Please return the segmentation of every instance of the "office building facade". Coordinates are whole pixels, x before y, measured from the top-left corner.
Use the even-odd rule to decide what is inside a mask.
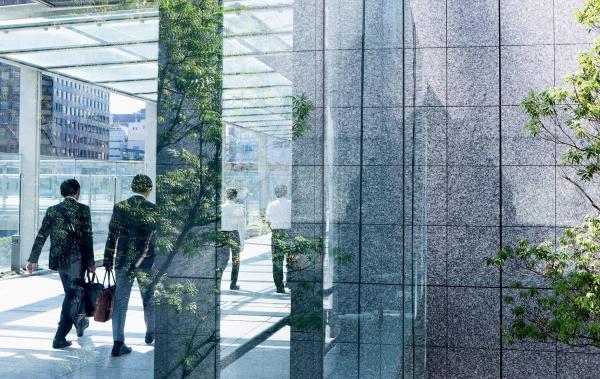
[[[19,99],[20,73],[18,68],[0,62],[0,153],[18,153],[19,147],[18,133],[19,129]]]
[[[109,149],[110,147],[109,160],[131,160],[140,161],[144,159],[146,132],[146,110],[144,108],[136,112],[129,114],[111,114],[111,123]]]
[[[110,127],[109,92],[101,89],[63,78],[42,76],[42,117],[41,154],[46,156],[84,159],[109,160],[109,133]],[[51,105],[51,112],[43,111]]]

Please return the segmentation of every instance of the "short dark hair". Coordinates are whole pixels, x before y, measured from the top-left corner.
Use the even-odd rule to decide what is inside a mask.
[[[138,174],[133,178],[131,186],[133,192],[138,193],[145,193],[149,191],[153,188],[153,183],[150,177],[146,175],[142,174]]]
[[[236,198],[238,194],[238,193],[237,189],[233,188],[227,188],[225,192],[226,196],[227,199],[232,200]]]
[[[277,185],[274,190],[276,196],[279,198],[285,197],[287,194],[288,190],[286,185],[280,184],[282,185]]]
[[[60,186],[60,190],[61,194],[63,197],[72,196],[76,194],[80,190],[80,186],[79,182],[75,179],[70,179],[63,181]]]

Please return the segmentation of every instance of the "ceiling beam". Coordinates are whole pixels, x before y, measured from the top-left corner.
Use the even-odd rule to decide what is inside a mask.
[[[128,79],[115,80],[97,81],[94,83],[102,84],[123,83],[125,83],[132,82],[132,83],[144,81],[156,81],[159,79],[156,77],[144,77],[140,78]]]
[[[149,101],[156,102],[152,100],[134,95],[128,92],[124,91],[108,86],[99,84],[92,82],[87,81],[80,78],[69,75],[62,73],[52,71],[40,66],[23,62],[6,57],[0,56],[0,62],[19,67],[26,67],[35,69],[44,74],[56,77],[61,78],[67,79],[72,81],[116,93],[126,96],[138,99],[144,101]]]
[[[105,43],[89,44],[83,45],[67,46],[63,46],[40,48],[34,48],[30,49],[26,48],[14,50],[0,50],[0,54],[6,55],[9,54],[23,54],[43,52],[54,51],[66,51],[77,50],[96,49],[100,48],[123,47],[145,45],[152,44],[156,44],[159,42],[156,40],[145,40],[145,41]]]
[[[115,62],[92,63],[88,64],[73,64],[69,65],[69,64],[64,65],[52,66],[43,66],[49,70],[59,69],[80,68],[97,67],[106,66],[115,66],[130,65],[141,64],[154,63],[158,63],[157,59],[141,59],[143,60],[138,60]]]
[[[130,21],[131,22],[136,21],[140,22],[152,20],[158,20],[158,10],[145,10],[147,11],[122,14],[123,13],[113,15],[99,12],[98,17],[74,18],[59,20],[61,19],[48,19],[44,21],[21,24],[14,24],[0,25],[0,31],[9,32],[12,30],[21,30],[47,28],[66,26],[72,26],[96,24],[106,24]]]

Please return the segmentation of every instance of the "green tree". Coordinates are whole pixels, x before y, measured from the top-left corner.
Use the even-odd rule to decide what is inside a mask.
[[[563,168],[562,177],[584,195],[590,205],[591,213],[581,225],[566,230],[556,245],[551,240],[537,245],[521,239],[515,246],[506,246],[493,258],[488,258],[486,263],[502,268],[508,267],[524,269],[532,275],[542,278],[548,289],[526,288],[521,281],[511,284],[516,294],[504,296],[504,302],[510,305],[512,317],[509,323],[503,326],[505,340],[512,344],[515,340],[532,339],[540,341],[557,341],[576,346],[591,346],[600,347],[600,215],[600,205],[589,190],[600,171],[600,39],[590,49],[579,56],[579,65],[577,71],[566,78],[567,85],[537,92],[531,91],[521,104],[529,118],[525,128],[533,135],[556,144],[562,152]],[[588,0],[577,14],[578,21],[592,32],[600,32],[600,0]]]
[[[219,249],[232,243],[219,230],[222,175],[221,163],[223,123],[222,119],[223,19],[225,12],[241,12],[242,8],[224,9],[220,0],[160,0],[160,45],[158,98],[159,108],[157,154],[163,162],[168,161],[172,166],[166,170],[160,170],[157,179],[157,198],[159,231],[158,246],[161,257],[158,273],[152,280],[157,284],[157,301],[161,307],[187,326],[189,335],[181,340],[183,351],[167,371],[165,378],[180,372],[183,378],[191,375],[214,350],[219,348],[216,330],[207,336],[202,334],[206,323],[212,324],[210,318],[214,311],[214,296],[219,290],[220,275],[226,258]],[[217,262],[217,278],[211,290],[199,288],[194,283],[169,280],[169,273],[178,270],[174,266],[179,257],[212,267]],[[304,95],[294,97],[292,108],[295,138],[309,129],[307,119],[313,107]],[[292,257],[314,256],[321,253],[321,242],[295,237],[286,247]],[[206,259],[216,252],[217,260]]]
[[[219,347],[215,329],[208,336],[202,332],[214,307],[214,294],[218,289],[218,279],[209,293],[191,281],[170,280],[169,274],[180,269],[174,265],[178,256],[195,260],[199,270],[204,261],[208,267],[207,252],[214,251],[224,243],[218,229],[221,182],[221,139],[222,125],[221,114],[223,47],[223,9],[220,0],[159,0],[160,20],[159,36],[160,42],[158,96],[159,106],[157,152],[160,161],[169,164],[167,169],[160,170],[157,179],[157,201],[159,232],[157,244],[159,252],[159,266],[157,275],[152,279],[157,285],[156,299],[159,307],[186,326],[188,336],[180,338],[182,349],[166,370],[164,377],[190,376],[206,358]]]

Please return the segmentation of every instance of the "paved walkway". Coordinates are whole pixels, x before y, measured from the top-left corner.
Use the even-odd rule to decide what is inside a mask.
[[[62,301],[62,288],[57,274],[0,280],[0,378],[62,378],[85,379],[108,378],[147,379],[153,377],[153,347],[144,344],[145,328],[140,293],[136,286],[132,292],[126,326],[127,344],[134,348],[131,355],[115,359],[110,356],[112,341],[111,323],[99,323],[91,321],[84,337],[77,339],[74,329],[69,337],[73,342],[73,347],[62,350],[51,349],[51,342],[55,332]],[[272,279],[268,235],[248,241],[241,262],[240,282],[242,291],[228,291],[230,266],[226,271],[222,295],[222,360],[242,344],[289,314],[289,295],[276,294]],[[221,377],[253,379],[284,378],[289,376],[289,328],[286,327],[223,370]]]
[[[229,291],[231,265],[226,269],[221,288],[221,359],[224,359],[238,347],[288,315],[290,311],[290,295],[276,294],[272,276],[272,266],[270,248],[270,236],[262,236],[248,240],[242,253],[239,279],[240,291]],[[244,378],[251,379],[281,379],[289,377],[289,344],[290,334],[289,327],[285,327],[264,342],[223,370],[220,376],[224,379]]]

